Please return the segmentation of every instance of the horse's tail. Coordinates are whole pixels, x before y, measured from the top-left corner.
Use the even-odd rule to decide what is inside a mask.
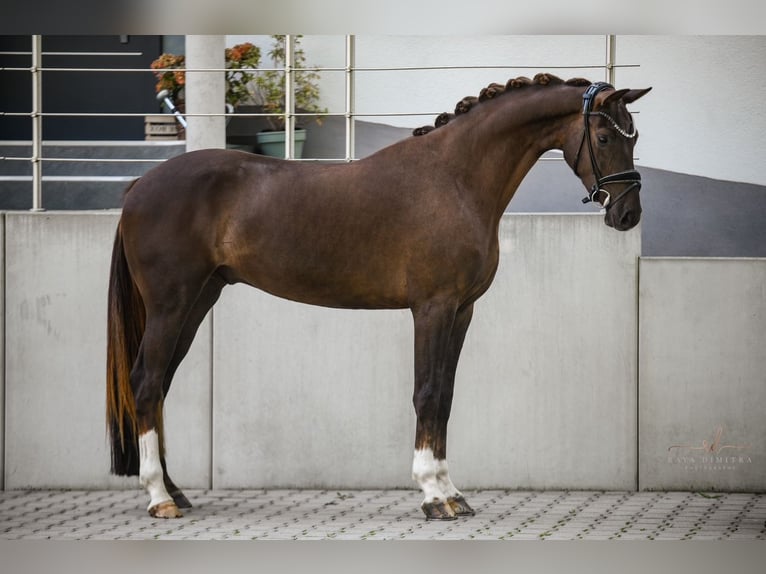
[[[145,306],[128,266],[123,246],[122,221],[117,228],[112,255],[108,295],[106,416],[108,432],[111,440],[111,472],[118,475],[139,475],[139,458],[138,435],[135,401],[130,383],[130,374],[138,353],[146,322]]]

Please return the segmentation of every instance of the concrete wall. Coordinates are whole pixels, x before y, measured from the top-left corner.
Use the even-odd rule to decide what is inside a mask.
[[[5,459],[5,323],[4,319],[5,291],[5,214],[0,213],[0,489],[3,489],[5,484],[5,475],[4,471]]]
[[[762,346],[766,338],[766,260],[643,259],[639,273],[640,231],[618,233],[604,226],[600,215],[515,214],[506,216],[500,228],[501,262],[494,285],[477,306],[459,369],[450,434],[449,456],[455,481],[464,488],[709,489],[763,490],[766,486],[765,360]],[[176,481],[187,487],[409,487],[415,416],[411,403],[413,331],[409,311],[337,311],[291,303],[242,286],[228,287],[179,371],[166,406],[169,466]],[[62,213],[7,213],[4,217],[5,290],[0,300],[5,307],[5,406],[0,412],[5,448],[1,461],[5,488],[136,488],[137,480],[110,477],[104,418],[106,292],[112,241],[118,213]],[[734,461],[689,462],[706,443],[712,455],[743,455]]]
[[[640,267],[641,287],[639,364],[641,379],[639,398],[640,444],[639,452],[640,488],[645,489],[708,490],[764,490],[766,486],[766,351],[766,259],[642,259]]]
[[[209,148],[225,148],[225,119],[221,116],[204,117],[193,114],[219,114],[225,112],[225,78],[223,74],[215,72],[197,72],[188,74],[185,89],[188,127],[186,133],[186,151]],[[225,67],[224,56],[224,37],[213,35],[188,35],[186,39],[186,66],[190,69],[220,69]]]
[[[455,476],[471,485],[541,488],[595,488],[630,489],[635,487],[636,463],[636,346],[637,256],[640,252],[640,232],[636,229],[623,234],[606,227],[600,215],[507,215],[501,230],[501,262],[495,284],[478,306],[459,371],[451,436],[451,451]]]
[[[40,214],[6,213],[6,406],[5,488],[81,487],[96,488],[133,485],[135,481],[109,477],[109,458],[104,419],[105,392],[104,385],[105,359],[106,301],[111,246],[118,217],[116,213],[96,213]],[[184,380],[183,390],[172,392],[168,407],[170,463],[187,485],[205,486],[209,484],[210,452],[210,390],[209,327],[196,342],[179,378]],[[185,454],[176,457],[172,451]]]

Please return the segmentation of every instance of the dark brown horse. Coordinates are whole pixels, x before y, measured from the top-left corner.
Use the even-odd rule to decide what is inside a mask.
[[[127,190],[114,245],[109,292],[107,416],[112,443],[112,472],[138,476],[150,495],[149,514],[175,518],[190,503],[168,476],[163,449],[162,408],[173,377],[203,319],[227,284],[245,283],[286,299],[328,307],[376,309],[410,308],[415,321],[414,405],[417,417],[413,476],[426,496],[421,508],[428,519],[449,519],[474,512],[449,477],[446,460],[446,436],[457,363],[476,300],[490,287],[498,264],[498,228],[502,214],[524,176],[545,151],[558,148],[589,191],[587,199],[606,206],[605,223],[618,230],[632,229],[640,220],[640,177],[632,165],[636,132],[626,106],[650,90],[615,90],[611,85],[540,74],[533,79],[519,78],[484,88],[478,98],[463,98],[453,114],[441,114],[434,128],[416,129],[416,134],[357,162],[335,166],[290,162],[235,151],[205,150],[183,154],[151,170]]]

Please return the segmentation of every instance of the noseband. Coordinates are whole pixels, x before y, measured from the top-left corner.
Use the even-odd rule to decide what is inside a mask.
[[[617,132],[624,137],[631,139],[638,135],[635,129],[629,133],[618,126],[614,119],[604,112],[593,112],[592,109],[596,94],[604,90],[614,88],[611,84],[604,82],[597,82],[589,86],[583,96],[583,107],[584,129],[583,135],[574,164],[574,173],[579,176],[578,167],[581,151],[586,140],[587,142],[593,174],[596,180],[587,197],[582,199],[582,203],[595,202],[597,193],[602,192],[605,197],[601,204],[605,209],[609,209],[633,190],[639,191],[641,187],[641,177],[639,172],[635,170],[624,171],[602,177],[593,150],[592,139],[590,135],[590,116],[599,115],[609,120]],[[602,187],[614,183],[631,184],[612,201],[610,193]]]

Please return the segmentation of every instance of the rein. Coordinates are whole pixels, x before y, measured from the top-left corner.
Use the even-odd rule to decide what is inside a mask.
[[[602,177],[594,154],[592,140],[590,133],[590,116],[597,115],[607,118],[621,136],[631,139],[637,135],[635,128],[630,133],[622,129],[611,116],[603,112],[593,112],[592,109],[596,94],[604,90],[614,88],[611,84],[604,82],[597,82],[589,86],[583,95],[583,108],[584,128],[583,135],[574,164],[574,172],[579,178],[578,165],[583,144],[587,141],[593,174],[596,180],[587,197],[582,199],[583,203],[595,202],[597,193],[602,192],[605,197],[601,204],[607,210],[633,190],[639,191],[641,187],[641,177],[639,172],[635,170],[624,171]],[[631,184],[613,200],[610,193],[602,187],[616,183]]]

